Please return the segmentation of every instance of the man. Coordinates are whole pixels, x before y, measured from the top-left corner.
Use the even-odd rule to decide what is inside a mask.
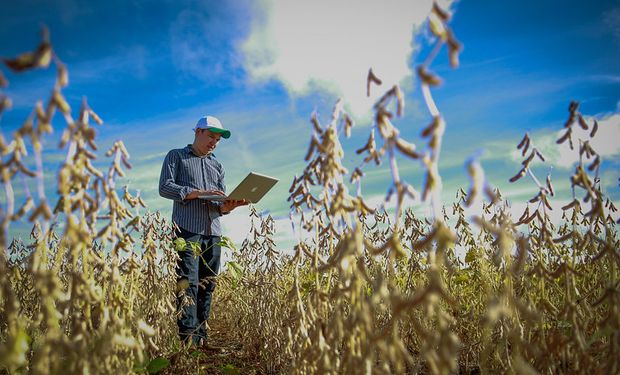
[[[172,220],[180,230],[175,234],[186,241],[186,248],[179,253],[180,258],[176,269],[179,285],[188,285],[185,293],[194,304],[182,304],[182,296],[177,297],[177,306],[182,307],[182,313],[177,322],[182,340],[191,341],[197,345],[206,345],[207,336],[206,323],[208,319],[213,292],[215,288],[215,277],[219,270],[221,249],[220,245],[221,229],[219,217],[228,213],[239,206],[249,204],[245,201],[233,200],[218,201],[199,199],[201,195],[225,195],[224,169],[213,153],[221,138],[229,139],[231,132],[225,129],[216,117],[206,116],[199,119],[193,130],[195,135],[193,143],[181,149],[174,149],[168,152],[163,163],[159,183],[160,196],[173,200]],[[200,254],[196,254],[189,243],[196,243],[200,245]]]

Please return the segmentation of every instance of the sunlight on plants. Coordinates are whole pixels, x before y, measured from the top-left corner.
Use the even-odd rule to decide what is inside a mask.
[[[398,124],[405,111],[404,95],[398,84],[388,88],[373,107],[375,125],[356,153],[363,159],[351,172],[343,166],[342,136],[349,137],[356,126],[338,99],[329,122],[323,125],[313,113],[305,169],[293,179],[289,194],[293,226],[309,235],[295,246],[294,254],[286,254],[274,246],[275,221],[250,207],[251,231],[239,249],[225,236],[220,245],[229,248],[234,256],[219,277],[211,322],[242,356],[210,355],[181,344],[177,335],[175,298],[185,287],[177,284],[174,267],[186,241],[173,238],[173,225],[158,213],[139,214],[144,201],[128,187],[120,188],[115,183],[131,166],[123,141],[117,141],[105,154],[108,169],[100,162],[93,121],[99,126],[104,123],[84,99],[76,116],[61,92],[69,84],[69,71],[54,51],[46,28],[36,50],[3,61],[7,69],[23,74],[54,65],[57,78],[47,101],[37,101],[21,127],[9,136],[0,134],[1,174],[5,194],[0,209],[0,373],[298,373],[302,374],[379,373],[620,373],[619,243],[613,214],[617,208],[602,191],[599,177],[601,157],[591,145],[599,124],[586,122],[577,102],[572,102],[559,142],[578,148],[581,158],[568,182],[574,199],[562,208],[562,222],[554,224],[549,217],[555,192],[550,175],[540,180],[531,167],[532,162],[547,162],[529,133],[516,145],[524,159],[510,182],[529,177],[538,189],[519,218],[512,218],[503,195],[486,179],[481,164],[475,157],[466,162],[472,185],[456,192],[456,202],[447,206],[441,201],[442,183],[439,166],[443,134],[450,129],[433,98],[432,89],[442,81],[430,68],[444,46],[451,66],[456,69],[461,45],[448,25],[451,15],[435,4],[427,22],[435,43],[416,72],[431,122],[420,130],[424,145],[419,146],[401,137]],[[392,176],[385,186],[386,200],[397,199],[394,212],[371,209],[360,194],[350,192],[348,186],[359,186],[366,171],[386,164]],[[65,156],[57,171],[54,197],[46,196],[44,137],[51,137],[52,123],[65,122],[57,147]],[[400,176],[399,163],[419,163],[426,177],[419,189]],[[29,239],[9,238],[11,223],[27,219],[33,226]],[[404,204],[407,197],[429,201],[433,212],[426,218]],[[471,220],[464,213],[476,198],[484,200],[482,213]],[[382,79],[369,69],[367,91],[382,89]],[[589,139],[576,139],[572,130],[576,125],[589,131]],[[11,108],[11,99],[0,93],[0,115]],[[36,185],[36,191],[16,189],[23,179]],[[0,87],[8,85],[7,77],[0,73]]]

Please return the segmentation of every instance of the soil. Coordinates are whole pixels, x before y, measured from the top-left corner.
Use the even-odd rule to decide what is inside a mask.
[[[241,344],[232,338],[228,331],[215,320],[210,326],[208,345],[188,349],[179,352],[173,355],[170,359],[171,365],[162,373],[169,374],[181,374],[185,373],[198,374],[220,374],[231,375],[244,374],[253,375],[266,374],[263,370],[260,361],[254,356],[248,355]]]

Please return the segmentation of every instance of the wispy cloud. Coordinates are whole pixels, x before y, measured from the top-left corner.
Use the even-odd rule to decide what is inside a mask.
[[[411,74],[408,62],[413,49],[412,42],[413,32],[418,30],[431,8],[432,1],[399,1],[384,3],[369,1],[350,0],[335,2],[324,0],[310,2],[304,1],[263,1],[263,16],[254,19],[249,37],[240,48],[245,57],[244,65],[251,78],[258,81],[275,79],[281,81],[293,96],[302,95],[314,90],[324,90],[336,95],[343,95],[355,115],[364,116],[376,98],[365,98],[365,78],[370,67],[389,85],[399,82]]]
[[[248,17],[252,7],[247,1],[240,2],[228,2],[216,3],[217,6],[210,2],[201,6],[186,8],[179,13],[170,28],[170,45],[173,60],[179,70],[207,82],[215,84],[220,80],[228,80],[235,81],[241,66],[236,50],[236,43],[244,36]]]
[[[615,39],[617,44],[620,44],[620,7],[618,7],[608,11],[604,13],[603,18],[603,22],[608,28],[611,32]]]
[[[161,58],[151,55],[145,47],[140,45],[123,46],[114,54],[99,58],[81,60],[73,63],[68,63],[69,77],[70,86],[63,91],[75,113],[79,107],[83,96],[96,97],[100,86],[115,81],[121,83],[124,79],[141,80],[148,78],[150,64]],[[29,75],[17,77],[13,74],[8,76],[11,84],[6,89],[6,94],[13,100],[13,109],[21,113],[25,110],[30,110],[38,100],[47,101],[51,95],[56,77],[56,68],[52,65],[49,69],[34,71]],[[106,118],[107,113],[101,115]]]
[[[119,48],[115,54],[94,60],[86,60],[69,66],[71,79],[77,83],[82,84],[86,84],[96,80],[108,79],[116,79],[120,75],[129,75],[134,79],[143,79],[147,77],[149,65],[160,58],[152,55],[146,47],[141,45],[130,45]]]
[[[589,77],[592,81],[607,84],[615,84],[620,83],[620,75],[613,75],[609,74],[607,75],[593,75]]]

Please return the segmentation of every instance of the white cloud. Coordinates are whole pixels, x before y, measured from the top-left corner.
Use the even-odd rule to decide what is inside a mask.
[[[343,96],[355,115],[364,116],[376,98],[366,98],[366,77],[369,67],[385,82],[380,90],[374,89],[375,95],[379,95],[393,84],[410,75],[408,60],[412,52],[412,37],[414,30],[423,23],[432,6],[432,0],[379,2],[366,0],[330,1],[326,0],[308,1],[268,0],[263,2],[264,17],[255,17],[248,39],[240,47],[245,56],[244,65],[251,78],[257,81],[275,79],[282,81],[292,95],[302,95],[317,89]]]
[[[242,207],[236,209],[228,215],[221,217],[221,221],[224,235],[230,238],[239,250],[244,240],[249,236],[252,226],[252,221],[247,207]],[[273,217],[275,231],[273,237],[276,249],[282,255],[294,255],[293,246],[301,239],[299,229],[297,234],[293,232],[290,219],[287,217]],[[232,251],[225,249],[222,261],[223,265],[232,259]],[[255,228],[261,224],[255,219]],[[267,213],[261,215],[265,217]]]
[[[224,229],[225,235],[231,239],[235,244],[240,245],[246,238],[251,228],[251,220],[248,209],[244,207],[236,209],[227,215],[223,216],[220,220]]]

